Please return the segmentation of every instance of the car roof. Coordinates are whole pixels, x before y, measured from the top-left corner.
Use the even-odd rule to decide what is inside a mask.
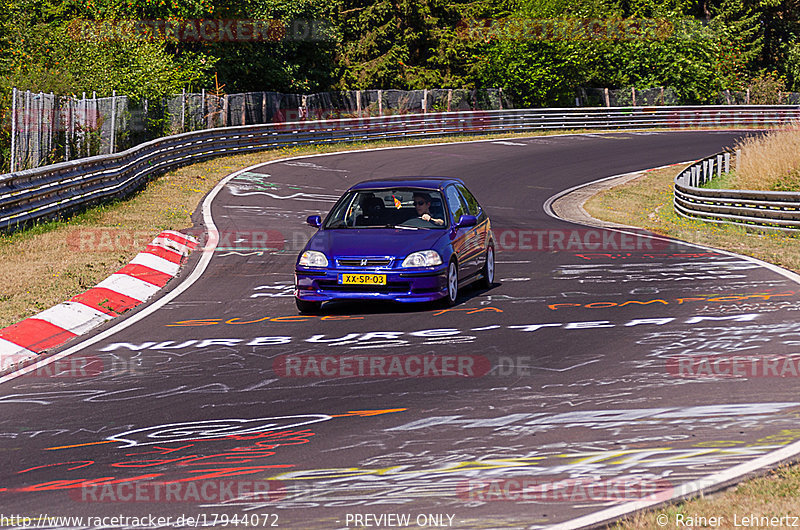
[[[392,178],[373,179],[360,182],[352,186],[350,190],[370,189],[381,188],[397,188],[404,187],[429,189],[433,190],[442,189],[448,184],[452,183],[464,185],[463,180],[452,177],[394,177]]]

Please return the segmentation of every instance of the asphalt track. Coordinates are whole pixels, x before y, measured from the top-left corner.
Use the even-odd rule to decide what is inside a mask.
[[[64,350],[74,352],[59,361],[59,369],[0,379],[0,456],[0,516],[50,517],[65,516],[172,517],[169,528],[182,516],[198,518],[176,526],[207,526],[246,514],[249,526],[293,528],[400,527],[507,528],[536,528],[562,523],[654,493],[668,499],[685,484],[769,453],[799,439],[797,365],[773,360],[796,352],[800,337],[798,286],[787,277],[740,257],[654,239],[587,228],[552,218],[542,209],[545,201],[563,189],[616,174],[698,158],[730,145],[743,133],[696,131],[573,135],[344,153],[272,163],[236,174],[209,205],[220,239],[214,253],[194,252],[181,275],[158,300],[118,321]],[[295,250],[313,231],[302,223],[307,215],[325,213],[344,189],[365,178],[412,175],[461,176],[489,213],[500,242],[495,286],[489,290],[465,289],[453,310],[365,303],[330,305],[319,316],[298,317],[291,294]],[[444,372],[415,375],[405,364],[390,376],[373,373],[346,375],[348,366],[337,365],[335,375],[318,374],[305,356],[301,373],[286,369],[299,354],[407,361],[409,355],[437,359]],[[698,371],[700,364],[679,364],[692,356],[718,371],[732,365],[712,361],[731,356],[771,356],[755,376],[679,377],[679,370]],[[101,520],[85,520],[74,527],[100,526]],[[203,211],[194,214],[199,231],[203,229]]]

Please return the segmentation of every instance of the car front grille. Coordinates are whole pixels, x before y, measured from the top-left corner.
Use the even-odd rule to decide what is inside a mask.
[[[391,257],[344,257],[336,259],[337,265],[341,267],[364,268],[386,268],[390,266],[393,261]]]

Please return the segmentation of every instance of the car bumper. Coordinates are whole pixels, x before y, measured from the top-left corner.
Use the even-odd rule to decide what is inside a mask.
[[[427,302],[440,299],[447,295],[447,267],[435,267],[417,271],[373,270],[295,270],[295,296],[302,301],[322,301],[355,299],[362,300],[385,300],[412,303],[413,302]],[[339,283],[339,278],[342,273],[353,274],[385,274],[387,282],[386,286],[364,285],[343,285]]]

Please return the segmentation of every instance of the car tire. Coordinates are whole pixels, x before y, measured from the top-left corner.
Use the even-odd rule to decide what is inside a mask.
[[[481,288],[490,288],[494,285],[495,265],[495,253],[493,245],[491,245],[487,248],[486,255],[486,261],[481,271],[482,277],[479,284]]]
[[[457,262],[453,259],[451,259],[448,266],[447,279],[447,294],[442,300],[442,305],[445,307],[450,307],[455,305],[458,295],[458,267]]]
[[[306,301],[296,298],[295,299],[296,304],[298,311],[302,314],[313,314],[318,312],[321,308],[322,302],[312,301]]]

